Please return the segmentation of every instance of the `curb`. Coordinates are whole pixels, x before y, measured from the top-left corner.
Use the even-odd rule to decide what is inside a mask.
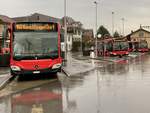
[[[115,63],[119,62],[123,60],[129,60],[134,59],[140,56],[145,55],[147,54],[139,54],[135,57],[132,57],[124,58],[116,60],[109,59],[97,58],[89,58],[85,57],[87,58],[84,58],[80,57],[82,58],[78,57],[74,57],[74,59],[81,60],[90,60],[88,59],[98,60],[110,62]],[[62,71],[65,75],[69,77],[72,76],[79,74],[83,74],[96,69],[98,67],[93,67],[95,68],[92,68],[88,70],[81,72],[80,72],[73,74],[69,74],[68,71],[67,73],[63,67]]]
[[[97,58],[85,57],[87,58],[79,57],[72,57],[78,60],[91,60],[89,59],[98,60],[110,62],[116,62],[114,60],[101,58]]]
[[[88,59],[98,60],[110,62],[114,62],[114,64],[117,60],[108,59],[98,58],[82,58],[76,57],[78,58],[74,57],[75,59],[80,60],[90,60]],[[146,53],[142,54],[138,54],[134,57],[128,56],[131,58],[123,59],[119,59],[122,60],[128,60],[136,58],[140,56],[146,55]]]
[[[68,71],[67,73],[63,67],[61,68],[63,69],[61,69],[64,74],[68,77],[72,76],[68,73]]]
[[[5,87],[8,82],[9,84],[10,79],[14,76],[9,75],[11,76],[6,77],[6,78],[0,85],[0,90],[4,88]]]
[[[62,72],[68,77],[80,74],[83,74],[94,70],[98,67],[94,67],[88,70],[86,70],[82,72],[78,72],[73,74],[69,74],[69,73],[64,70],[66,69],[62,69]]]
[[[77,57],[79,58],[75,57],[74,56],[75,59],[80,60],[88,60],[92,59],[95,60],[99,60],[103,61],[114,62],[112,60],[108,60],[100,58],[81,58]]]

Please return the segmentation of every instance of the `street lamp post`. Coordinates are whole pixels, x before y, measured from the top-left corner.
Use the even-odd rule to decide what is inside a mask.
[[[95,40],[96,38],[95,45],[95,49],[96,53],[95,51],[95,57],[97,57],[97,8],[98,2],[94,1],[95,6],[96,10],[95,25]]]
[[[81,37],[81,57],[83,54],[83,50],[82,52],[83,44],[82,46],[83,41],[83,37]]]
[[[112,37],[114,34],[114,12],[112,12]]]
[[[126,19],[122,18],[121,21],[122,19],[122,31],[123,29],[122,34],[124,37],[124,20]]]
[[[66,58],[64,58],[66,62],[67,58],[67,31],[66,18],[66,0],[64,0],[64,43],[65,55],[64,57]]]

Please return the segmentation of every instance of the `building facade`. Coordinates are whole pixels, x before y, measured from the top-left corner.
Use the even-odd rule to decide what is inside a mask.
[[[67,50],[70,51],[73,49],[73,44],[76,43],[82,43],[82,26],[81,22],[77,21],[76,21],[70,17],[65,17],[66,18],[67,32]],[[64,17],[62,19],[62,26],[64,26]],[[82,47],[78,47],[78,50],[82,49],[80,48]]]
[[[19,22],[57,22],[61,23],[61,20],[58,18],[57,18],[50,16],[38,13],[35,13],[27,16],[19,17],[12,18],[14,21]]]
[[[77,42],[75,41],[80,42],[82,41],[82,24],[79,22],[74,22],[72,23],[73,31],[73,42]]]
[[[133,31],[128,35],[126,36],[129,41],[135,42],[146,41],[148,44],[148,48],[150,48],[150,32],[146,30],[141,27],[139,27],[141,28],[137,30],[133,32]]]
[[[70,51],[72,50],[73,37],[73,34],[71,33],[67,33],[67,50]]]

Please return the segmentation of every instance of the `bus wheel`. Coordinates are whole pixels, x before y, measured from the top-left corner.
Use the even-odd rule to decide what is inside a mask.
[[[119,55],[119,58],[122,58],[122,55]]]
[[[110,57],[114,57],[114,55],[112,54],[110,54]]]
[[[15,79],[17,75],[11,70],[10,71],[10,75],[12,76],[10,80],[11,80]]]
[[[51,72],[50,75],[47,76],[47,74],[45,77],[50,79],[57,78],[57,72]]]
[[[19,75],[18,77],[18,81],[24,81],[25,79],[26,78],[22,75]]]
[[[58,72],[62,72],[62,68],[60,67],[58,70]],[[57,72],[56,71],[56,73],[57,73]]]
[[[10,74],[15,77],[17,75],[11,70],[10,69]]]

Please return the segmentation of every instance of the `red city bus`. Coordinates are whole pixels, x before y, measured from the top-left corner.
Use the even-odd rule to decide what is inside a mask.
[[[128,55],[130,53],[128,52],[129,46],[127,41],[114,41],[113,44],[113,49],[111,53],[110,51],[110,55],[116,56],[120,56],[120,57],[124,55]]]
[[[106,38],[108,39],[104,39],[97,42],[98,54],[98,56],[109,56],[111,51],[112,51],[113,45],[114,40],[111,38]]]
[[[138,48],[136,49],[140,52],[148,52],[148,50],[149,52],[148,45],[147,41],[143,40],[144,41],[140,41],[138,44]]]
[[[10,56],[11,56],[10,60],[10,64],[11,74],[14,75],[24,75],[31,74],[52,73],[56,73],[61,70],[62,61],[60,49],[60,26],[58,23],[46,22],[19,22],[12,24],[11,33],[11,42]]]
[[[130,47],[129,52],[133,51],[140,52],[148,52],[149,50],[147,41],[143,40],[141,41],[133,41],[131,42],[130,40],[129,45],[129,49]]]
[[[10,59],[10,47],[9,49],[10,43],[10,38],[8,28],[9,24],[4,23],[0,23],[0,66],[4,66],[5,67],[9,66],[10,61],[9,63]]]

